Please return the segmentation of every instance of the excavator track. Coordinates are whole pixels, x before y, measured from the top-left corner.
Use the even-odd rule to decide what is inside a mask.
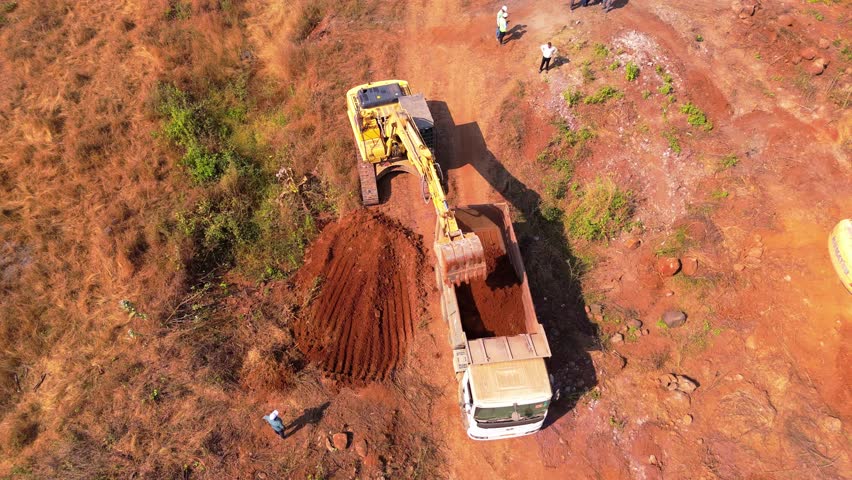
[[[365,206],[377,205],[379,203],[379,199],[375,169],[374,165],[368,162],[358,160],[358,170],[360,182],[362,202]]]

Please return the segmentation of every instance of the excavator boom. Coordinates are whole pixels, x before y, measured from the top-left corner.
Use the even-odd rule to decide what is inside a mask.
[[[349,115],[361,155],[359,168],[364,204],[377,204],[376,168],[383,169],[378,175],[395,167],[408,171],[414,170],[421,177],[424,187],[424,193],[432,203],[438,218],[439,230],[436,234],[435,251],[440,274],[447,284],[457,284],[486,276],[485,253],[481,242],[475,234],[462,232],[447,202],[432,152],[425,143],[414,118],[401,104],[400,98],[409,95],[408,84],[402,81],[387,81],[355,87],[347,93]],[[422,109],[428,112],[428,108],[421,96]]]

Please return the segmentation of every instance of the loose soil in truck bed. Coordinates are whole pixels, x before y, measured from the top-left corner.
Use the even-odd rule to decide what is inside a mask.
[[[457,296],[463,327],[469,339],[503,336],[511,336],[525,333],[524,316],[521,282],[514,269],[508,255],[501,246],[501,233],[497,228],[476,232],[483,245],[486,257],[487,275],[484,280],[476,280],[456,288]]]
[[[418,284],[423,260],[420,244],[413,234],[382,214],[360,210],[324,228],[310,250],[304,266],[299,272],[296,282],[306,304],[294,329],[298,346],[308,359],[335,378],[362,381],[383,379],[398,365],[412,336],[413,317],[419,312],[418,302],[422,295]]]

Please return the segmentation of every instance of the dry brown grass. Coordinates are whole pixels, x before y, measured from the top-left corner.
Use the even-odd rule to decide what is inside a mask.
[[[0,476],[13,472],[29,478],[176,478],[204,472],[229,479],[257,469],[280,479],[295,471],[314,471],[322,451],[305,452],[288,460],[270,452],[268,432],[257,421],[270,395],[303,388],[315,380],[297,357],[282,310],[288,294],[272,284],[258,287],[241,276],[240,258],[224,267],[187,271],[199,247],[177,230],[175,215],[210,195],[234,192],[234,184],[195,186],[180,162],[180,151],[159,136],[161,118],[155,110],[157,86],[166,81],[199,99],[245,74],[250,108],[245,120],[234,124],[233,147],[268,176],[287,164],[298,178],[311,172],[315,187],[305,196],[326,194],[326,212],[351,207],[353,151],[341,107],[343,91],[357,83],[394,74],[391,61],[368,57],[366,43],[389,41],[359,35],[351,19],[369,29],[375,18],[391,18],[403,10],[401,3],[339,1],[275,3],[252,1],[61,2],[57,0],[22,1],[0,29],[0,131],[0,319]],[[130,316],[118,306],[125,299],[132,301],[139,315]],[[293,206],[284,201],[280,218],[287,218]],[[314,388],[304,398],[318,398]]]

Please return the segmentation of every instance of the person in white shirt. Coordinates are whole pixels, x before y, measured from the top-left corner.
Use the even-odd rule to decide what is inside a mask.
[[[557,52],[557,48],[553,46],[551,42],[547,42],[547,44],[543,44],[540,48],[542,52],[543,57],[540,65],[539,74],[543,71],[548,71],[549,69],[550,62],[553,56]]]

